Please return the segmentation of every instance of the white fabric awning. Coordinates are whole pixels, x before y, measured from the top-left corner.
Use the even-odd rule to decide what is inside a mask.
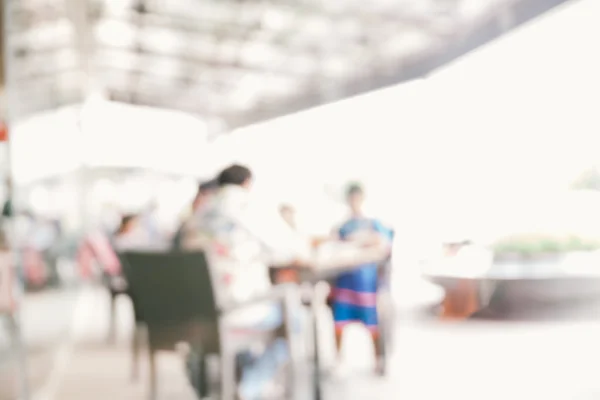
[[[82,112],[80,107],[69,107],[59,110],[34,116],[15,125],[12,130],[12,161],[16,183],[25,183],[74,171],[82,166],[95,167],[127,167],[144,168],[183,175],[200,176],[207,171],[211,155],[207,152],[206,127],[199,119],[183,113],[108,102],[100,102],[91,105]]]

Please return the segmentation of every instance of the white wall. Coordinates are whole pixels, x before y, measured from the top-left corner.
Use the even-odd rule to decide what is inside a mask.
[[[440,196],[457,205],[453,222],[481,232],[493,229],[514,229],[536,209],[550,202],[581,172],[600,161],[600,115],[597,110],[600,100],[600,50],[597,43],[600,32],[597,18],[600,14],[600,3],[594,0],[581,0],[568,3],[518,29],[502,38],[464,57],[428,79],[432,116],[420,130],[438,145],[431,150],[444,166],[438,175]],[[544,218],[551,220],[572,213],[572,208],[555,207],[544,213]]]
[[[600,28],[597,22],[600,14],[600,3],[593,0],[581,0],[568,3],[518,29],[506,36],[464,57],[430,78],[432,109],[436,110],[434,118],[429,119],[426,130],[432,133],[445,131],[445,135],[437,135],[440,144],[438,153],[456,152],[459,157],[448,172],[464,174],[474,181],[486,173],[493,185],[523,190],[556,188],[565,185],[579,172],[599,160],[597,149],[599,143],[600,115],[597,111],[600,97],[600,48],[597,44]]]
[[[418,105],[424,101],[421,81],[372,93],[241,129],[231,134],[229,147],[235,150],[237,160],[251,166],[257,173],[259,180],[257,189],[267,191],[274,197],[304,203],[304,207],[314,206],[314,213],[319,212],[318,198],[326,195],[325,190],[327,186],[339,195],[348,182],[357,180],[367,185],[372,206],[380,214],[385,214],[391,207],[382,207],[383,203],[392,204],[405,196],[397,190],[415,178],[409,168],[422,162],[421,157],[414,149],[423,146],[418,137],[412,136],[412,128],[422,122],[424,107]],[[323,218],[331,215],[331,209],[321,203]]]

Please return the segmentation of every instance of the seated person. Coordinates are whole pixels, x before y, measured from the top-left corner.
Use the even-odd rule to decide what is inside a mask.
[[[165,240],[165,233],[162,229],[160,225],[159,221],[157,217],[157,213],[159,209],[159,204],[157,199],[152,199],[149,203],[138,215],[138,223],[143,230],[145,231],[149,241],[154,243],[158,243]]]
[[[331,297],[335,326],[335,334],[338,357],[340,353],[344,329],[348,324],[356,322],[361,323],[370,331],[377,359],[377,372],[381,373],[383,369],[382,350],[379,344],[377,301],[378,277],[378,263],[364,264],[356,269],[339,275],[333,284]],[[339,239],[346,241],[354,241],[364,246],[377,246],[385,242],[391,242],[391,232],[382,225],[380,221],[366,217],[362,211],[364,196],[363,189],[357,185],[352,185],[347,192],[347,199],[352,216],[339,228]],[[340,373],[341,365],[338,365],[337,373]]]
[[[123,216],[117,231],[113,234],[112,243],[116,251],[135,250],[150,246],[151,243],[149,234],[145,231],[140,223],[140,216],[136,214],[129,214]]]
[[[218,187],[216,180],[210,180],[199,185],[197,193],[191,205],[191,215],[185,219],[176,232],[173,238],[173,242],[172,244],[174,249],[181,249],[181,243],[186,224],[191,223],[194,218],[206,208],[212,198]]]
[[[268,292],[271,286],[268,265],[285,265],[300,264],[303,257],[303,247],[283,222],[275,218],[271,219],[254,208],[250,201],[250,191],[252,180],[252,172],[242,165],[234,165],[220,172],[217,180],[219,187],[214,199],[202,213],[191,223],[186,225],[182,243],[184,249],[202,248],[206,253],[212,269],[213,278],[219,303],[231,301],[241,303]],[[263,398],[263,391],[272,380],[282,363],[287,357],[285,343],[278,342],[269,347],[265,352],[252,363],[243,368],[238,396],[244,400],[254,400]],[[282,325],[283,320],[281,304],[262,304],[252,306],[231,315],[228,323],[234,328],[264,330],[273,330]]]

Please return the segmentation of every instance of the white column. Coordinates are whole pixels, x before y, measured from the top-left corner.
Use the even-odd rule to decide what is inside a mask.
[[[2,0],[2,28],[1,37],[3,41],[3,51],[2,60],[4,64],[4,97],[3,118],[9,133],[6,144],[8,185],[7,190],[7,198],[12,201],[13,213],[17,210],[17,206],[14,201],[16,197],[11,156],[12,152],[11,128],[14,124],[15,115],[13,111],[14,107],[14,96],[15,86],[12,77],[12,71],[14,64],[13,53],[10,48],[10,42],[8,36],[11,20],[10,16],[14,2],[10,0]],[[17,390],[20,400],[29,400],[30,396],[26,355],[19,323],[19,316],[17,313],[12,320],[14,322],[11,326],[11,334],[13,341],[13,349],[17,354],[19,373],[19,378]],[[13,217],[4,227],[7,231],[7,236],[12,247],[16,243],[15,236],[16,232],[16,228]],[[17,249],[13,247],[16,256]],[[17,299],[18,304],[22,302]]]
[[[80,180],[80,192],[82,223],[82,227],[84,231],[90,227],[89,203],[88,198],[91,187],[88,182],[90,177],[88,164],[86,158],[87,153],[86,148],[87,135],[89,131],[86,126],[87,115],[93,110],[96,104],[106,98],[105,94],[97,77],[94,64],[95,50],[95,44],[93,32],[94,21],[90,21],[92,2],[89,0],[65,0],[68,16],[73,25],[80,62],[81,72],[81,96],[82,102],[78,117],[78,127],[80,131],[80,144],[81,163],[79,176]]]

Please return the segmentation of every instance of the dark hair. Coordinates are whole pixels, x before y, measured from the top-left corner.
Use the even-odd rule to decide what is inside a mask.
[[[360,194],[364,194],[364,190],[362,186],[358,183],[354,183],[349,185],[346,191],[346,197],[349,198],[352,196]]]
[[[205,193],[213,191],[217,189],[219,185],[216,179],[211,179],[213,180],[206,181],[199,184],[198,190],[198,194],[205,194]]]
[[[285,203],[280,205],[279,210],[280,212],[289,211],[294,212],[295,210],[293,206],[289,204]]]
[[[135,220],[138,216],[137,214],[129,214],[122,216],[121,221],[116,233],[118,234],[122,233],[126,229],[125,228],[131,221]]]
[[[252,173],[249,168],[241,165],[234,164],[225,169],[218,175],[217,180],[219,187],[227,185],[242,185],[252,178]]]

